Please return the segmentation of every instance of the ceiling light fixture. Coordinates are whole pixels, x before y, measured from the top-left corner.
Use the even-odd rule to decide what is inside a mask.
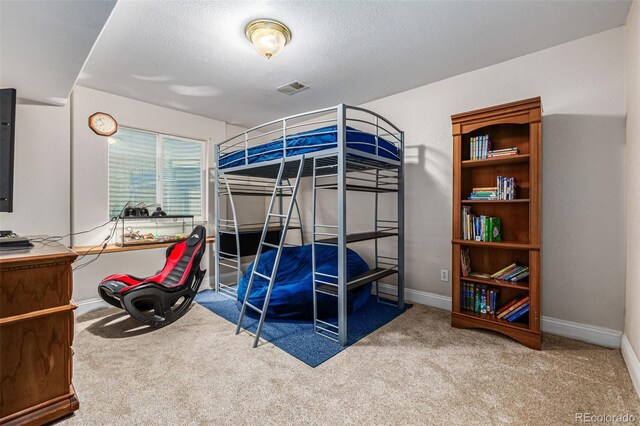
[[[291,32],[285,25],[277,21],[268,19],[259,19],[251,22],[246,26],[245,31],[246,36],[251,42],[257,51],[268,59],[277,55],[283,50],[285,45],[291,40]]]

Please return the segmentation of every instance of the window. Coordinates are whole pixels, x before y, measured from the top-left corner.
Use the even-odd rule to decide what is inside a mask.
[[[121,127],[109,140],[109,217],[118,216],[127,202],[144,203],[152,211],[159,204],[167,214],[194,215],[197,220],[204,220],[204,153],[205,146],[203,142]]]

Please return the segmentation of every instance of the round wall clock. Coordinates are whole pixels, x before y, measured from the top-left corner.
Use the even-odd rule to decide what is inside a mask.
[[[106,113],[100,112],[96,112],[89,117],[89,127],[97,134],[103,136],[110,136],[114,134],[117,130],[117,121],[110,115]]]

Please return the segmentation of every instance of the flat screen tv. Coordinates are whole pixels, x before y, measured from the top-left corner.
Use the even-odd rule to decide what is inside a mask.
[[[0,89],[0,120],[1,124],[0,135],[0,212],[13,212],[13,191],[14,169],[14,154],[16,93],[16,89]]]

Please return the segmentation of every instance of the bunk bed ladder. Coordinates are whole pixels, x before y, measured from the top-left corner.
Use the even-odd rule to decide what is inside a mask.
[[[304,167],[305,159],[303,155],[299,160],[299,165],[294,186],[287,179],[287,185],[283,185],[283,176],[287,163],[286,158],[282,159],[267,213],[260,241],[242,306],[235,332],[236,335],[241,331],[247,307],[260,314],[260,316],[253,343],[253,348],[257,347],[266,316],[271,295],[274,285],[280,260],[292,214],[297,205],[295,202]],[[259,308],[253,305],[248,302],[252,287],[256,276],[266,280],[269,282],[263,306]],[[272,248],[277,250],[272,271],[269,276],[257,272],[262,252],[265,247]],[[270,221],[274,218],[283,224],[278,246],[265,242],[270,225]],[[282,215],[282,209],[278,213],[274,213],[275,203],[283,189],[290,189],[292,193],[291,198],[286,215]]]
[[[295,213],[297,224],[294,220],[293,226],[298,227],[300,232],[300,246],[305,245],[303,221],[299,205],[295,196],[291,192],[292,197],[291,202],[294,205]],[[284,179],[285,185],[280,186],[278,193],[278,212],[281,214],[279,218],[279,225],[282,226],[283,218],[282,211],[283,213],[283,200],[284,196],[283,192],[287,190],[293,192],[294,187],[291,183],[291,179]],[[299,246],[296,244],[285,244],[285,246]],[[293,225],[290,222],[289,227]]]

